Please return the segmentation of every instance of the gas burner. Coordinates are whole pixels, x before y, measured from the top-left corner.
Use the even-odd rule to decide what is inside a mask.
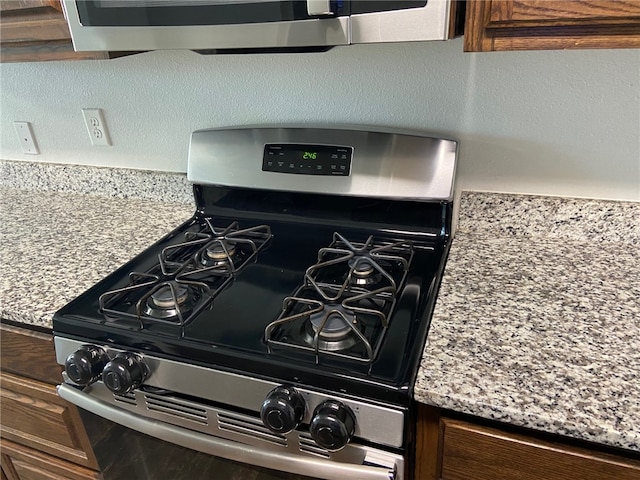
[[[320,363],[321,356],[335,356],[359,362],[372,363],[382,342],[395,301],[389,288],[375,290],[354,295],[346,295],[339,303],[327,302],[316,289],[307,285],[302,285],[293,297],[288,297],[284,300],[282,313],[277,320],[269,324],[265,330],[265,338],[268,345],[295,349],[314,353],[315,362]]]
[[[167,319],[179,316],[179,311],[184,317],[192,308],[192,298],[193,294],[187,286],[174,283],[164,284],[151,292],[146,299],[144,313],[149,316],[155,318]]]
[[[263,225],[242,229],[236,221],[223,228],[214,226],[212,218],[204,218],[204,228],[198,232],[186,232],[184,242],[168,246],[163,249],[159,257],[160,266],[164,275],[184,276],[186,274],[197,272],[199,280],[207,277],[232,276],[262,248],[272,237],[270,227]]]
[[[314,332],[319,334],[319,336],[325,339],[339,339],[345,336],[351,330],[350,323],[356,323],[356,319],[352,312],[348,312],[342,305],[337,304],[324,305],[323,311],[314,313],[310,315],[309,322]]]
[[[234,276],[237,272],[241,268],[254,257],[257,253],[270,239],[272,235],[269,227],[265,225],[258,226],[246,229],[240,229],[238,223],[234,222],[225,228],[221,229],[214,227],[210,219],[205,219],[210,233],[206,241],[193,257],[193,262],[181,271],[204,273],[215,276]]]
[[[234,256],[236,252],[236,249],[234,244],[227,242],[223,240],[220,240],[208,246],[205,250],[206,257],[213,260],[217,260],[226,259]]]
[[[349,284],[362,287],[367,287],[379,284],[382,280],[382,275],[372,262],[368,257],[359,256],[351,258],[347,262],[350,270],[345,274],[345,278]]]
[[[241,247],[237,247],[235,242],[223,239],[215,239],[204,247],[196,256],[200,264],[206,267],[221,267],[214,273],[232,272],[240,265],[247,256],[244,252]]]
[[[305,276],[305,282],[313,286],[323,297],[326,301],[333,302],[338,301],[346,292],[353,291],[359,293],[382,289],[394,296],[403,281],[413,254],[413,248],[411,244],[404,242],[387,242],[375,243],[372,235],[363,243],[349,241],[338,233],[334,233],[333,243],[328,247],[321,249],[318,254],[318,262],[307,269]]]
[[[358,324],[355,314],[340,304],[333,304],[331,305],[324,305],[322,311],[318,312],[314,312],[310,314],[308,320],[304,322],[304,328],[302,333],[305,341],[309,346],[314,346],[317,342],[319,349],[327,351],[339,351],[346,350],[354,346],[358,340],[357,336],[353,333]]]
[[[366,277],[371,275],[375,270],[370,260],[365,257],[356,257],[349,259],[348,264],[352,270],[354,275],[361,277]]]
[[[109,291],[101,295],[99,299],[100,309],[107,319],[118,323],[127,318],[138,320],[141,328],[146,328],[153,323],[160,323],[184,326],[201,311],[208,306],[216,291],[211,286],[204,282],[194,281],[176,276],[170,279],[163,279],[157,274],[144,274],[133,272],[130,275],[130,283],[125,287]],[[223,283],[217,288],[222,288]]]
[[[152,304],[156,307],[163,309],[169,309],[184,304],[188,297],[188,288],[181,285],[175,286],[173,290],[168,284],[155,291],[150,297],[148,303]]]

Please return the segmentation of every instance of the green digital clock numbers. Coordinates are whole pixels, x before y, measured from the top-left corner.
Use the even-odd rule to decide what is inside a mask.
[[[308,160],[313,160],[317,159],[317,152],[304,151],[302,157],[303,159]]]

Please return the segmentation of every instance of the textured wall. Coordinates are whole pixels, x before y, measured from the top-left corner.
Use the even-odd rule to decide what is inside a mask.
[[[189,133],[194,129],[269,122],[292,123],[345,123],[395,126],[423,130],[461,141],[459,185],[467,189],[640,200],[640,50],[608,50],[464,54],[460,40],[419,44],[366,45],[336,48],[324,54],[286,55],[202,56],[189,52],[154,52],[107,61],[55,62],[0,65],[1,158],[181,171],[185,171]],[[80,110],[84,107],[102,107],[114,144],[110,147],[91,147]],[[22,154],[12,126],[14,120],[31,121],[42,154],[34,157]]]

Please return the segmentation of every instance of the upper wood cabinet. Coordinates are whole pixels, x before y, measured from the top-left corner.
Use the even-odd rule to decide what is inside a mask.
[[[101,52],[74,52],[70,34],[62,11],[62,7],[59,0],[0,0],[0,61],[7,62],[85,59],[99,59],[108,58],[108,54]]]
[[[464,50],[471,52],[510,50],[596,48],[640,48],[640,0],[468,0],[465,27]]]

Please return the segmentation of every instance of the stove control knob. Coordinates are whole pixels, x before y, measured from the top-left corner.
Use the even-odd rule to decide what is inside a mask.
[[[305,408],[304,398],[292,387],[279,386],[274,389],[268,394],[261,407],[261,418],[265,426],[274,433],[285,434],[290,432],[298,426],[304,416]]]
[[[317,444],[330,451],[336,451],[341,449],[350,441],[354,434],[355,430],[355,417],[350,408],[337,401],[331,400],[327,400],[316,407],[310,427],[310,434]]]
[[[104,368],[102,374],[102,379],[107,388],[116,394],[121,395],[130,392],[142,384],[143,381],[147,378],[149,371],[146,365],[140,356],[131,352],[126,352],[117,354]]]
[[[92,345],[82,345],[79,349],[72,353],[66,358],[65,365],[65,372],[72,381],[79,385],[86,386],[93,383],[99,379],[103,369],[109,360],[105,350],[98,346]]]

